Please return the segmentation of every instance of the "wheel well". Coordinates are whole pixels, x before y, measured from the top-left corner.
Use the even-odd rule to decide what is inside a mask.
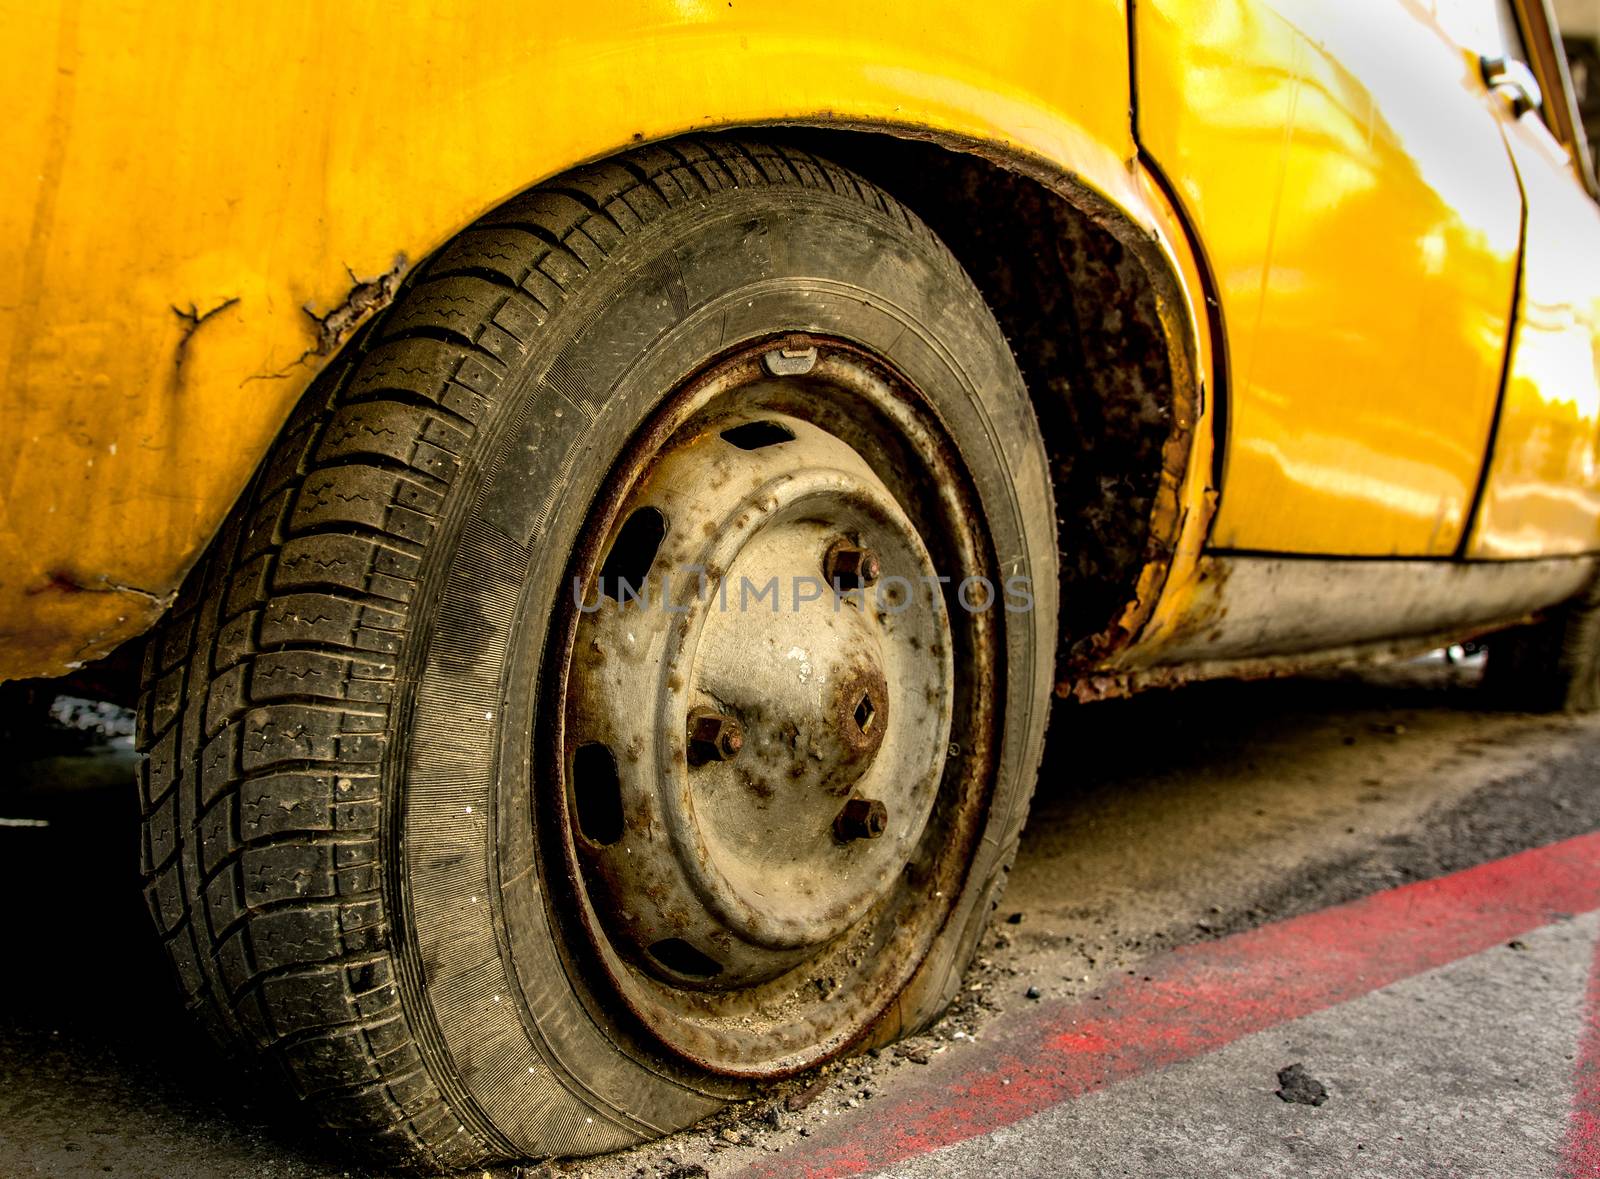
[[[812,128],[763,131],[851,168],[891,193],[922,217],[956,255],[986,300],[1012,347],[1031,394],[1049,452],[1055,493],[1062,583],[1059,661],[1076,663],[1120,645],[1132,636],[1127,620],[1146,566],[1169,560],[1177,519],[1161,523],[1160,500],[1180,399],[1154,279],[1126,241],[1109,227],[1113,214],[1087,197],[1080,203],[1002,163],[935,143],[872,132]]]

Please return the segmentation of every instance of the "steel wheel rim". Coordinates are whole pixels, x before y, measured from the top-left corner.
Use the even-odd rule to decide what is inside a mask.
[[[921,395],[879,359],[844,341],[788,337],[751,347],[683,384],[619,462],[591,516],[588,543],[575,559],[550,645],[558,717],[545,745],[550,844],[559,856],[575,962],[660,1046],[701,1067],[736,1078],[783,1075],[815,1064],[863,1035],[910,979],[952,911],[986,815],[993,764],[1001,649],[995,612],[954,608],[953,585],[995,567],[964,470]],[[663,586],[660,574],[702,553],[712,587],[765,572],[774,549],[808,554],[825,594],[775,624],[740,610],[704,610],[705,580]],[[681,552],[671,552],[669,520],[658,552],[668,559],[644,579],[655,618],[600,585],[625,524],[643,508],[678,515]],[[768,654],[819,656],[810,670],[829,690],[773,710],[756,707],[730,682],[728,651],[764,645]],[[741,887],[728,863],[748,866],[753,847],[716,838],[731,797],[746,817],[764,810],[798,824],[799,844],[767,855],[762,889]],[[821,769],[791,790],[761,758],[772,753],[786,722],[804,740],[826,721],[847,732],[817,759]],[[618,782],[622,831],[597,829],[583,802],[596,745],[605,748]],[[592,656],[650,627],[633,667],[656,673],[645,707],[623,708],[629,681]],[[694,487],[712,453],[750,486],[730,495],[672,495],[672,488]],[[823,879],[840,864],[854,867],[830,893],[772,899],[775,883]],[[750,424],[785,430],[792,439],[743,450],[722,435]],[[632,858],[646,836],[674,862],[642,871]],[[715,751],[729,733],[699,726],[708,713],[737,721],[733,754]],[[862,548],[880,559],[877,585],[856,585]],[[902,588],[910,592],[891,626],[873,615]],[[790,642],[795,632],[823,635],[834,619],[835,641]],[[886,644],[858,659],[875,632]],[[911,700],[912,679],[926,699]]]

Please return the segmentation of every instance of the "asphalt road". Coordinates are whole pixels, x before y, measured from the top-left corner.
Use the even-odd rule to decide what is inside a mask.
[[[1590,1174],[1573,1161],[1574,1094],[1590,1039],[1600,1044],[1592,989],[1600,897],[1599,844],[1581,838],[1600,829],[1600,720],[1485,712],[1466,672],[1437,663],[1318,679],[1204,686],[1058,712],[1032,818],[1003,908],[957,1007],[940,1025],[903,1048],[849,1061],[660,1144],[549,1170],[602,1178],[701,1174],[881,1173],[900,1175],[1525,1175]],[[15,751],[0,786],[0,942],[10,949],[0,973],[0,1174],[322,1178],[363,1174],[215,1059],[178,1012],[136,890],[130,752],[117,742],[43,756]],[[1297,1062],[1326,1095],[1318,1106],[1280,1099],[1279,1071]]]

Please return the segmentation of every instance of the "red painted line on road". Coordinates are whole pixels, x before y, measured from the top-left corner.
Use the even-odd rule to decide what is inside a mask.
[[[1148,982],[1123,978],[1094,1000],[1043,1006],[980,1047],[947,1055],[940,1064],[953,1070],[947,1077],[930,1068],[928,1082],[902,1098],[874,1102],[869,1116],[855,1115],[746,1174],[757,1176],[839,1176],[860,1174],[1007,1126],[1042,1110],[1125,1079],[1214,1051],[1234,1041],[1474,954],[1563,916],[1600,909],[1600,833],[1594,833],[1213,941],[1182,947],[1144,964]],[[1591,1100],[1583,1117],[1579,1150],[1594,1142],[1595,1103]],[[1600,1041],[1588,1038],[1595,1048],[1584,1084],[1600,1087]]]
[[[1580,1040],[1575,1072],[1574,1095],[1563,1158],[1562,1179],[1600,1179],[1600,942],[1597,942],[1594,962],[1589,977],[1586,996],[1584,1025]]]

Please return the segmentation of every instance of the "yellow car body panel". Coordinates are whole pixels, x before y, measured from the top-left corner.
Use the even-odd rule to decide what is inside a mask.
[[[1155,653],[1219,611],[1206,551],[1440,558],[1568,555],[1598,549],[1595,206],[1552,166],[1527,182],[1505,148],[1533,152],[1481,81],[1474,56],[1451,43],[1418,0],[1362,0],[1362,20],[1320,0],[1142,0],[1132,16],[1120,0],[1018,0],[1001,11],[941,0],[785,5],[773,0],[646,0],[595,16],[539,0],[460,7],[418,3],[220,9],[1,2],[11,53],[0,145],[14,177],[0,195],[0,343],[6,365],[0,445],[0,678],[61,673],[148,629],[219,525],[313,376],[389,279],[511,195],[586,160],[691,130],[794,122],[929,134],[1069,180],[1144,232],[1171,273],[1161,318],[1189,338],[1188,407],[1157,503],[1162,543],[1117,626]],[[1525,189],[1530,226],[1520,325],[1502,412],[1497,416],[1521,247]],[[1224,457],[1219,509],[1213,447]]]
[[[1339,555],[1447,556],[1455,551],[1466,528],[1492,425],[1516,279],[1521,211],[1517,182],[1473,62],[1443,38],[1426,11],[1402,0],[1365,0],[1354,7],[1317,0],[1149,0],[1136,6],[1140,139],[1187,203],[1217,275],[1231,376],[1224,493],[1211,541],[1220,548]]]
[[[1518,165],[1529,210],[1520,305],[1503,404],[1480,512],[1468,553],[1474,558],[1517,559],[1600,551],[1600,291],[1600,208],[1572,181],[1570,157],[1534,116],[1508,121],[1507,139]]]
[[[0,145],[10,176],[0,196],[0,351],[6,358],[0,469],[0,677],[59,673],[148,628],[227,511],[319,365],[317,314],[334,311],[354,286],[425,255],[507,196],[585,160],[693,128],[787,121],[930,129],[1044,160],[1147,223],[1130,124],[1125,9],[1115,0],[1016,3],[1004,12],[957,2],[819,0],[799,10],[774,0],[649,0],[599,11],[535,2],[224,6],[5,3],[7,109]]]

